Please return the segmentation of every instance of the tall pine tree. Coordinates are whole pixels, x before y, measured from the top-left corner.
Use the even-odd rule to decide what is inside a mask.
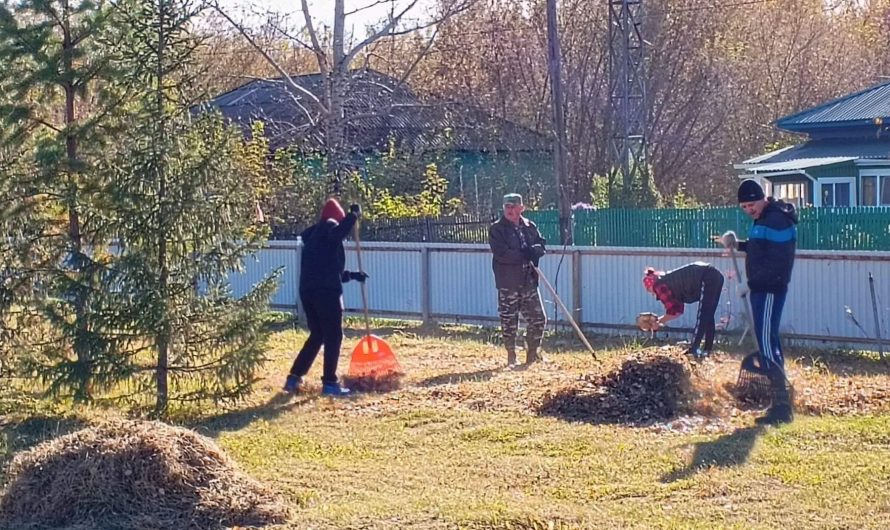
[[[21,267],[15,275],[19,286],[30,283],[32,288],[19,293],[27,296],[16,305],[24,314],[33,309],[31,324],[40,327],[43,336],[23,346],[31,348],[33,365],[56,393],[72,391],[76,399],[87,400],[91,397],[97,365],[102,363],[97,357],[113,348],[93,316],[103,263],[96,260],[96,252],[105,240],[93,200],[98,185],[93,170],[95,159],[102,152],[103,138],[117,101],[101,87],[113,74],[114,33],[107,24],[108,8],[89,0],[25,0],[0,6],[0,62],[3,66],[2,87],[4,97],[1,110],[3,150],[17,158],[14,170],[8,168],[6,188],[8,199],[19,206],[7,209],[4,224],[21,229],[7,243],[14,241],[18,255],[44,258],[28,267]]]
[[[254,219],[258,191],[265,185],[267,147],[260,139],[245,143],[240,130],[227,127],[219,115],[202,112],[197,103],[207,98],[195,84],[197,52],[202,45],[191,30],[201,4],[187,0],[132,0],[115,10],[115,22],[129,32],[129,46],[122,63],[130,78],[138,80],[138,96],[129,103],[125,132],[118,139],[102,170],[110,184],[106,194],[115,211],[115,233],[120,259],[113,281],[120,296],[118,313],[127,316],[125,326],[151,354],[153,378],[141,383],[154,388],[156,412],[163,413],[171,401],[238,398],[250,389],[258,367],[264,360],[265,334],[261,318],[277,282],[273,275],[258,283],[250,292],[238,298],[232,296],[225,278],[262,245],[267,230]]]

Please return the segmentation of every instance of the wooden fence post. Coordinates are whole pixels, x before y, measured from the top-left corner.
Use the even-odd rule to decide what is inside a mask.
[[[303,247],[302,239],[298,237],[295,247],[295,261],[296,267],[294,268],[295,272],[295,290],[296,294],[294,302],[294,317],[300,322],[306,322],[306,314],[300,300],[299,289],[301,269],[301,262]]]
[[[579,326],[583,328],[582,299],[582,293],[581,289],[582,279],[582,256],[580,250],[574,250],[572,253],[572,310],[574,319]]]
[[[432,324],[432,320],[431,280],[430,249],[428,245],[424,245],[421,250],[421,306],[422,320],[424,325]]]

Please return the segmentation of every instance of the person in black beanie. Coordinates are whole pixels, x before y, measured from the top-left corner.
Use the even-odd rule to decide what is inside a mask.
[[[734,232],[729,231],[721,236],[716,236],[714,240],[729,248],[734,248],[746,253],[745,266],[756,335],[759,347],[760,366],[768,371],[772,392],[771,404],[765,415],[756,420],[761,424],[774,424],[791,422],[793,418],[793,406],[784,369],[784,359],[779,336],[779,328],[795,258],[798,219],[793,205],[767,196],[755,180],[744,180],[738,188],[738,201],[742,210],[754,220],[747,241],[739,241]]]
[[[667,272],[657,271],[651,267],[646,268],[642,281],[645,289],[665,306],[665,314],[658,318],[652,331],[684,314],[685,304],[698,303],[698,310],[692,342],[686,354],[698,359],[706,358],[712,352],[716,328],[715,317],[724,282],[723,274],[709,263],[694,262]]]
[[[320,349],[324,346],[324,361],[322,381],[322,394],[337,397],[349,395],[350,390],[340,385],[336,374],[343,334],[342,323],[343,310],[342,293],[342,284],[352,280],[364,282],[369,276],[362,272],[345,271],[345,254],[343,242],[361,214],[360,206],[356,204],[351,205],[347,215],[335,199],[329,199],[322,209],[319,221],[301,233],[303,244],[299,288],[300,299],[304,309],[310,334],[296,358],[288,375],[283,390],[290,393],[298,392]]]

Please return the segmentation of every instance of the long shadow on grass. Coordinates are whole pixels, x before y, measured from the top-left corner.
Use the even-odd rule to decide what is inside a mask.
[[[495,374],[501,371],[501,369],[487,369],[468,372],[443,374],[425,379],[416,383],[417,386],[426,387],[450,384],[457,384],[465,382],[482,382],[490,380]]]
[[[667,483],[688,478],[700,470],[709,467],[730,467],[744,464],[749,457],[757,438],[765,428],[761,426],[752,426],[738,429],[730,433],[713,440],[696,443],[691,462],[686,467],[674,471],[662,477],[661,482]]]
[[[300,395],[294,396],[290,394],[279,392],[274,395],[264,404],[244,409],[236,410],[205,418],[191,425],[191,427],[201,434],[217,438],[223,432],[240,430],[258,420],[271,420],[283,414],[306,405],[318,398],[318,394],[308,395]]]
[[[465,340],[484,343],[499,343],[501,334],[495,328],[470,325],[452,324],[424,325],[411,323],[393,324],[378,322],[371,322],[371,333],[385,339],[399,335],[411,338],[426,339],[442,339]],[[344,335],[348,338],[359,338],[364,336],[366,332],[363,320],[350,320],[344,330]]]

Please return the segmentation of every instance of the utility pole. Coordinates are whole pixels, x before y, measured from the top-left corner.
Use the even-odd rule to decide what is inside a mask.
[[[610,185],[622,184],[622,206],[633,204],[634,180],[638,175],[644,184],[648,182],[648,168],[646,158],[646,110],[643,39],[641,29],[643,10],[643,0],[609,0],[609,94],[612,131],[612,165]]]
[[[560,231],[562,244],[572,244],[573,238],[571,208],[568,184],[569,177],[568,170],[567,144],[564,115],[564,102],[561,71],[561,51],[558,32],[558,25],[556,0],[547,0],[546,10],[547,16],[548,54],[549,73],[550,77],[554,132],[553,145],[554,170],[559,212]]]

